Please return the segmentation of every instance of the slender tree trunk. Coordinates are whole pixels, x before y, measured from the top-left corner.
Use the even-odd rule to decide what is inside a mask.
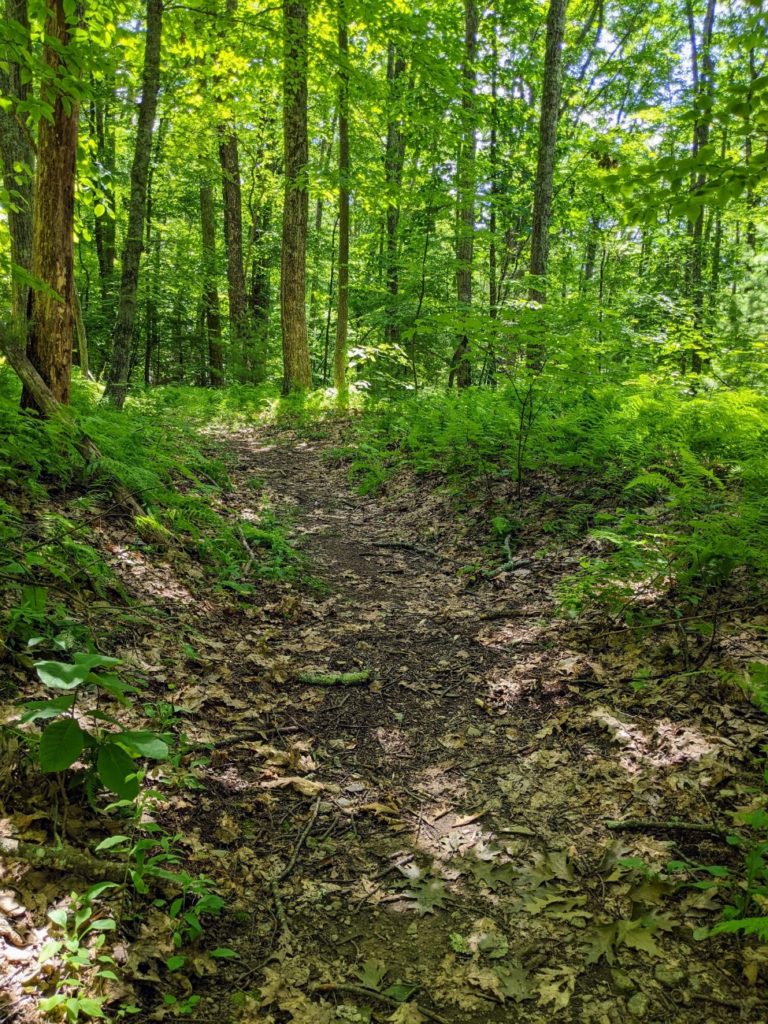
[[[475,159],[476,153],[475,98],[478,21],[478,11],[474,0],[465,0],[465,41],[462,71],[462,136],[456,174],[457,204],[456,249],[456,287],[459,317],[465,320],[471,311],[475,218]],[[471,384],[470,339],[468,329],[463,324],[451,362],[449,385],[455,381],[459,389]]]
[[[711,118],[711,102],[713,86],[714,68],[712,45],[716,7],[716,0],[708,0],[702,30],[701,47],[698,43],[692,0],[685,0],[689,31],[694,92],[694,119],[692,154],[694,161],[709,141]],[[690,229],[690,256],[688,276],[695,328],[700,334],[704,329],[704,236],[705,208],[702,202]],[[706,183],[705,172],[696,169],[693,176],[692,191],[694,195],[700,194]],[[691,354],[691,368],[694,373],[700,373],[704,364],[700,351],[695,348]]]
[[[57,402],[66,404],[69,400],[74,326],[73,298],[74,282],[74,200],[79,112],[78,104],[62,94],[61,82],[75,74],[75,67],[67,67],[67,51],[70,44],[70,31],[62,0],[51,0],[46,18],[44,60],[51,76],[43,85],[41,95],[52,107],[51,118],[40,118],[37,148],[37,171],[35,187],[31,272],[46,288],[31,291],[28,333],[28,355]],[[22,405],[44,411],[33,394],[25,388],[22,394]]]
[[[308,13],[305,0],[283,0],[284,32],[284,63],[283,74],[284,108],[283,112],[285,185],[283,217],[281,263],[281,317],[284,375],[283,388],[286,393],[311,387],[312,382],[308,343],[305,301],[306,279],[306,253],[308,218],[307,164],[308,160],[307,102]]]
[[[212,186],[204,180],[200,186],[199,198],[200,202],[203,272],[203,325],[207,342],[208,364],[208,377],[212,386],[222,386],[224,366],[222,344],[221,319],[217,279],[215,231],[215,218]]]
[[[237,365],[237,373],[240,380],[251,381],[253,373],[252,356],[249,344],[250,331],[247,305],[243,253],[242,199],[238,137],[230,125],[220,129],[219,155],[222,174],[224,222],[224,234],[226,253],[231,348]]]
[[[254,383],[266,381],[271,300],[270,271],[270,252],[269,237],[272,213],[270,203],[266,200],[253,216],[251,230],[252,252],[250,291],[250,310],[253,334],[254,372]]]
[[[547,21],[544,71],[539,124],[539,143],[534,195],[531,242],[530,274],[534,279],[528,296],[532,302],[544,303],[546,296],[546,278],[548,267],[549,245],[549,232],[551,217],[558,120],[559,116],[562,76],[562,46],[564,37],[567,0],[550,0]]]
[[[489,159],[490,174],[488,275],[489,319],[493,322],[498,318],[499,296],[497,249],[497,204],[500,191],[498,149],[498,41],[497,37],[498,23],[495,10],[491,8],[490,38],[491,56],[491,93]],[[496,378],[496,364],[495,337],[492,335],[484,362],[484,376],[491,384]]]
[[[349,257],[350,242],[349,235],[350,201],[349,186],[350,164],[349,129],[349,55],[345,0],[338,0],[338,11],[339,82],[338,93],[339,121],[339,189],[338,198],[339,220],[338,287],[336,331],[334,355],[334,384],[339,405],[345,407],[348,401],[347,370],[347,360]]]
[[[99,273],[102,307],[106,311],[111,294],[116,252],[116,231],[114,178],[115,172],[115,136],[111,106],[112,92],[113,87],[110,82],[109,88],[105,87],[103,92],[96,92],[92,102],[91,124],[96,143],[96,154],[97,160],[104,173],[103,187],[105,204],[108,212],[95,218],[94,227],[94,237],[99,267]]]
[[[3,172],[3,185],[11,200],[7,210],[11,247],[11,262],[26,272],[31,271],[33,230],[33,202],[35,163],[34,143],[25,126],[23,117],[16,110],[16,105],[28,99],[30,86],[23,78],[22,69],[11,48],[4,56],[5,70],[0,64],[0,94],[12,103],[10,108],[0,105],[0,160]],[[12,273],[12,315],[15,329],[19,336],[25,335],[29,296],[29,287],[21,277]],[[5,13],[8,22],[15,22],[27,40],[29,36],[28,0],[6,0]]]
[[[385,169],[387,186],[386,237],[386,270],[387,302],[385,330],[385,341],[394,346],[400,345],[400,329],[398,305],[399,281],[398,250],[398,234],[400,211],[400,196],[405,154],[405,141],[399,107],[402,101],[401,85],[406,69],[406,61],[397,51],[395,43],[391,41],[388,48],[387,79],[389,91],[390,114],[388,119],[385,158]]]
[[[141,255],[143,250],[144,226],[147,201],[147,187],[153,134],[160,80],[160,64],[163,0],[147,0],[145,52],[142,79],[142,96],[139,106],[137,132],[132,168],[127,232],[123,248],[121,278],[117,315],[112,340],[112,347],[105,398],[119,408],[123,406],[128,388]]]

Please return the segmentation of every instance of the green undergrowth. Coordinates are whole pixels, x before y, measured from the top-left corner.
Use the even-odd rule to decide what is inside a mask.
[[[258,492],[248,499],[254,510],[245,520],[223,508],[221,499],[231,488],[227,465],[201,433],[207,418],[205,393],[198,389],[175,389],[130,400],[121,413],[100,403],[100,387],[80,380],[74,381],[72,406],[78,425],[97,441],[102,457],[96,464],[87,464],[77,451],[71,429],[62,422],[41,421],[37,416],[18,410],[19,385],[7,369],[0,369],[0,650],[22,651],[31,638],[63,638],[67,646],[76,647],[86,639],[81,606],[95,598],[113,604],[130,604],[128,593],[103,556],[103,542],[115,524],[138,551],[172,559],[180,554],[201,571],[208,584],[239,594],[250,594],[262,579],[299,579],[303,568],[287,539],[284,527]],[[146,513],[131,520],[113,496],[115,479],[134,494]],[[211,410],[224,408],[238,396],[218,391],[210,402]],[[255,410],[261,401],[254,396],[251,407]]]
[[[678,603],[696,603],[706,594],[723,587],[738,573],[757,580],[768,570],[768,398],[751,389],[710,388],[692,392],[689,382],[670,383],[648,376],[620,383],[596,381],[566,389],[555,374],[513,382],[497,389],[425,392],[399,401],[374,404],[356,424],[352,443],[334,454],[348,461],[351,475],[364,493],[381,485],[402,466],[420,474],[436,474],[466,499],[478,502],[493,494],[489,527],[518,541],[522,522],[549,533],[551,541],[571,542],[591,534],[590,554],[561,594],[565,605],[575,613],[595,600],[618,609],[642,586],[659,586],[675,592]]]

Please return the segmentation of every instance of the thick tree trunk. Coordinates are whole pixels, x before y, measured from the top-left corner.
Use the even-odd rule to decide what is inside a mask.
[[[478,11],[474,0],[465,0],[465,44],[462,71],[462,138],[457,166],[456,185],[457,189],[456,284],[459,317],[467,318],[471,310],[475,219],[475,158],[476,152],[475,99],[478,19]],[[449,384],[455,383],[460,388],[469,386],[471,382],[470,339],[468,331],[464,325],[459,334],[451,365]]]
[[[530,289],[529,297],[531,301],[542,303],[546,300],[546,280],[549,251],[549,232],[551,217],[557,131],[560,104],[562,73],[562,46],[564,37],[567,0],[550,0],[547,22],[544,72],[539,125],[539,141],[532,221],[530,274],[535,279]]]
[[[345,0],[338,0],[339,87],[338,92],[339,122],[339,207],[338,294],[335,347],[334,352],[334,384],[339,405],[345,406],[348,398],[347,373],[347,359],[349,260],[349,228],[350,206],[349,183],[350,167],[349,128],[349,68],[348,31],[346,17]]]
[[[65,404],[69,401],[74,325],[73,299],[74,281],[74,201],[79,110],[71,95],[63,96],[61,82],[76,73],[73,67],[67,67],[67,50],[70,44],[70,30],[65,13],[63,0],[53,0],[48,8],[44,59],[51,76],[41,89],[42,98],[52,106],[51,118],[40,118],[37,148],[37,173],[35,187],[31,273],[46,287],[33,290],[30,299],[27,349],[30,359],[57,402]],[[34,393],[25,388],[22,394],[22,405],[44,411],[37,401]]]
[[[24,119],[16,111],[16,104],[28,98],[30,87],[23,79],[21,66],[15,59],[11,48],[4,56],[5,70],[0,64],[0,94],[12,103],[8,109],[0,105],[0,160],[3,172],[3,185],[11,200],[7,212],[12,264],[28,272],[32,269],[33,201],[35,161],[34,143],[24,124]],[[15,329],[24,333],[28,309],[29,287],[18,275],[12,275],[12,312]],[[8,23],[15,22],[26,39],[29,34],[29,21],[26,0],[6,0],[5,13]]]
[[[305,299],[306,277],[306,252],[308,217],[307,164],[308,160],[307,101],[308,14],[305,0],[283,0],[284,31],[283,108],[285,186],[283,216],[281,262],[281,319],[284,373],[283,388],[285,393],[310,388],[312,383],[308,344]]]
[[[397,52],[395,43],[390,42],[388,49],[387,78],[389,94],[390,112],[388,120],[385,156],[385,169],[387,186],[386,237],[386,272],[387,302],[385,332],[385,341],[392,345],[400,345],[400,328],[398,304],[399,284],[398,243],[400,208],[400,199],[405,153],[405,139],[400,111],[401,95],[401,85],[406,69],[406,60]]]
[[[113,333],[112,346],[105,398],[121,409],[127,395],[141,256],[143,250],[144,228],[147,200],[147,187],[153,134],[160,80],[160,61],[162,26],[163,0],[147,0],[145,53],[142,80],[142,96],[139,108],[135,150],[131,173],[131,182],[127,233],[123,249],[121,279],[117,316]]]
[[[208,360],[208,376],[212,386],[222,386],[224,371],[222,344],[221,321],[216,266],[215,221],[213,191],[210,183],[203,181],[200,186],[200,203],[203,271],[203,286],[202,291],[204,328],[207,340]]]

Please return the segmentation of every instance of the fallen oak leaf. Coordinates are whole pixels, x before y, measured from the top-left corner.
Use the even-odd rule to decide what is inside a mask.
[[[260,787],[268,789],[292,787],[305,796],[315,796],[323,792],[339,792],[338,787],[334,785],[315,781],[299,776],[285,776],[259,783]]]

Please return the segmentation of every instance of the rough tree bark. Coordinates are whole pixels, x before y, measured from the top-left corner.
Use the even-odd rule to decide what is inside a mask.
[[[385,341],[393,345],[400,345],[400,326],[398,305],[399,285],[398,243],[400,209],[400,195],[405,155],[405,140],[399,108],[401,101],[401,86],[406,70],[406,59],[397,52],[396,43],[390,42],[388,48],[387,75],[390,109],[387,126],[385,157],[385,170],[387,186],[386,237],[386,270],[387,302],[385,330]]]
[[[339,171],[338,214],[339,236],[338,263],[338,290],[336,332],[334,355],[334,381],[339,405],[344,406],[348,401],[347,370],[347,344],[349,304],[348,297],[349,273],[349,237],[350,199],[349,186],[350,164],[349,129],[349,65],[348,32],[345,0],[338,0],[338,10],[339,83],[338,90],[339,130]]]
[[[210,383],[214,386],[222,386],[224,365],[221,338],[221,320],[216,267],[215,219],[212,187],[209,182],[203,181],[200,186],[199,198],[200,202],[203,272],[203,313],[208,352],[208,372]]]
[[[548,267],[549,245],[549,230],[551,218],[555,157],[562,79],[562,46],[564,37],[567,0],[550,0],[547,21],[544,71],[539,124],[539,142],[534,194],[531,242],[530,274],[535,279],[528,294],[531,301],[542,303],[546,300],[545,280]]]
[[[239,159],[239,148],[237,135],[231,124],[220,128],[219,157],[221,165],[224,220],[224,236],[226,252],[230,331],[230,341],[239,379],[250,382],[253,378],[252,355],[249,344],[250,333],[243,258],[242,196]]]
[[[113,333],[111,355],[105,397],[119,408],[123,407],[128,388],[141,254],[143,249],[147,194],[147,186],[153,134],[160,80],[160,61],[162,26],[163,0],[147,0],[145,52],[142,79],[142,96],[139,106],[137,132],[132,168],[127,232],[123,248],[121,278],[117,315]]]
[[[33,290],[30,297],[27,350],[30,359],[57,402],[66,404],[69,399],[74,327],[74,200],[79,112],[77,97],[67,83],[76,72],[67,65],[67,51],[70,44],[70,29],[62,0],[51,0],[47,11],[44,59],[52,75],[41,87],[41,97],[52,107],[51,118],[41,117],[38,132],[31,271],[42,286]],[[25,387],[22,394],[22,405],[44,411],[33,392]]]
[[[283,90],[284,169],[285,177],[281,259],[281,319],[284,373],[283,388],[285,393],[310,388],[312,383],[308,344],[305,301],[306,275],[306,252],[308,217],[307,166],[308,159],[307,100],[308,15],[305,0],[283,0],[284,41]]]
[[[468,317],[471,308],[475,215],[475,160],[476,152],[475,107],[478,13],[474,0],[465,0],[465,42],[462,69],[462,137],[456,175],[457,206],[456,245],[456,290],[460,318]],[[449,386],[455,382],[460,389],[471,384],[470,339],[468,330],[462,326],[451,362]]]
[[[15,108],[18,102],[28,98],[30,87],[22,78],[22,69],[11,46],[7,46],[3,56],[5,68],[0,64],[0,94],[13,102],[9,110],[0,105],[0,159],[3,171],[3,184],[11,200],[7,211],[12,263],[28,272],[32,269],[33,203],[35,156],[33,141]],[[24,330],[28,306],[29,286],[15,274],[12,278],[12,313],[16,331]],[[29,33],[29,21],[26,0],[6,0],[5,13],[7,21],[17,23],[27,38]],[[14,170],[20,165],[21,171]]]
[[[694,120],[691,156],[695,159],[709,142],[711,122],[711,104],[714,74],[714,62],[712,47],[716,7],[716,0],[707,0],[700,44],[697,35],[692,0],[686,0],[686,12],[688,24],[693,85]],[[704,267],[705,262],[704,239],[705,205],[701,202],[690,232],[690,252],[688,272],[688,280],[695,330],[700,333],[704,330],[705,308]],[[692,181],[692,194],[696,196],[702,192],[706,183],[706,176],[703,170],[696,169]],[[691,370],[695,373],[700,373],[703,365],[702,353],[696,348],[691,353]]]

